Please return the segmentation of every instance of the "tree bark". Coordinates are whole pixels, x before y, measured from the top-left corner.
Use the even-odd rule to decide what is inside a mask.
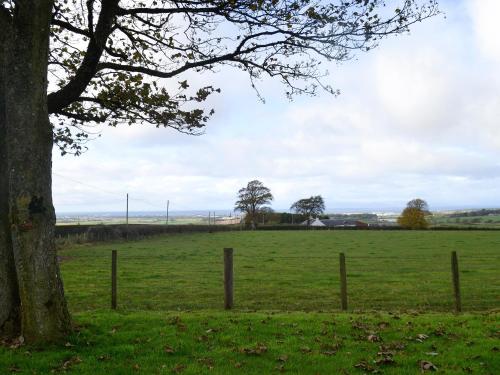
[[[7,165],[2,171],[2,181],[7,184],[8,231],[7,243],[10,241],[17,279],[18,292],[20,303],[21,332],[27,342],[51,342],[60,340],[70,331],[70,317],[68,312],[58,265],[54,239],[55,214],[52,202],[51,184],[52,150],[52,128],[48,118],[47,103],[47,70],[50,22],[52,7],[52,0],[26,1],[16,1],[16,9],[11,18],[12,30],[10,48],[4,50],[3,66],[5,85],[1,100],[4,106],[5,150],[6,159],[1,161]],[[6,198],[2,194],[2,202]]]
[[[5,162],[7,158],[6,133],[6,92],[7,60],[5,52],[0,54],[0,337],[13,338],[20,335],[20,305],[16,275],[11,242],[9,219],[7,166]],[[3,31],[0,35],[0,51],[6,51],[10,48],[12,39],[10,18],[4,13],[0,15],[0,27]]]

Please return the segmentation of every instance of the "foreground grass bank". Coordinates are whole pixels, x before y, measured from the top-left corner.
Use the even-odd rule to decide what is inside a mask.
[[[100,374],[269,374],[284,372],[294,374],[357,374],[382,372],[386,374],[416,374],[433,366],[444,374],[499,374],[500,367],[498,314],[467,314],[456,316],[449,314],[427,314],[401,315],[374,313],[366,314],[296,313],[226,313],[222,312],[172,313],[155,312],[115,313],[95,313],[78,313],[74,318],[79,325],[78,331],[70,337],[65,345],[39,348],[22,346],[17,348],[0,347],[0,373],[43,374],[51,373]]]
[[[458,251],[464,311],[482,311],[498,308],[500,292],[500,232],[482,231],[465,232],[457,231],[263,231],[256,232],[198,233],[159,236],[148,240],[117,243],[75,245],[60,252],[66,293],[72,311],[89,311],[108,308],[110,304],[110,262],[112,249],[118,249],[118,306],[121,311],[148,310],[185,310],[220,309],[223,305],[223,277],[222,248],[234,247],[235,293],[235,310],[330,311],[340,309],[338,252],[346,253],[349,306],[350,310],[390,310],[453,311],[453,297],[451,280],[450,251]]]

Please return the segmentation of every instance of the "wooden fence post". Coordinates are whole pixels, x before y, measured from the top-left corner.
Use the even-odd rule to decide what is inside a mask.
[[[233,306],[233,248],[224,248],[224,306],[226,310],[231,309]]]
[[[117,305],[117,252],[116,250],[112,250],[112,254],[111,285],[111,308],[116,311]]]
[[[461,301],[460,288],[459,271],[458,264],[458,260],[456,251],[451,252],[451,257],[452,279],[453,285],[455,304],[455,311],[457,312],[461,312],[462,310]]]
[[[340,253],[339,256],[340,272],[340,276],[341,298],[341,309],[345,311],[347,310],[347,285],[346,268],[345,257],[344,253]]]

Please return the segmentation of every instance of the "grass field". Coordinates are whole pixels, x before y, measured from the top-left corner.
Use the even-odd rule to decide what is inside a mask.
[[[430,222],[432,226],[448,227],[466,227],[489,228],[496,228],[500,227],[500,215],[467,216],[454,217],[450,217],[449,214],[435,213],[430,218]]]
[[[137,312],[127,314],[117,313],[79,313],[76,317],[80,325],[79,331],[71,336],[65,346],[59,347],[0,349],[0,373],[47,374],[53,373],[90,374],[253,374],[257,375],[282,373],[312,375],[380,373],[391,374],[420,374],[421,361],[431,362],[442,374],[500,374],[498,315],[468,315],[457,316],[438,314],[410,315],[369,314],[293,313],[286,314],[202,312],[193,313]]]
[[[499,306],[500,234],[496,232],[370,231],[291,231],[287,232],[229,232],[167,235],[141,241],[74,245],[59,251],[66,294],[77,328],[64,345],[39,347],[19,346],[14,342],[0,347],[0,373],[42,374],[59,373],[90,374],[311,374],[418,374],[436,370],[444,374],[500,374],[500,321]],[[222,252],[223,247],[234,247],[235,293],[235,310],[223,312]],[[464,314],[453,315],[450,256],[452,249],[459,253]],[[350,313],[339,312],[338,254],[341,250],[346,254]],[[118,312],[110,312],[110,253],[113,248],[119,251]]]
[[[78,245],[59,252],[64,258],[61,266],[69,303],[73,312],[108,308],[110,300],[110,269],[111,249],[118,249],[118,302],[120,310],[193,310],[222,308],[223,299],[223,277],[222,248],[234,247],[235,305],[236,310],[331,311],[339,308],[339,274],[338,253],[342,251],[346,253],[349,302],[350,310],[416,310],[451,311],[453,304],[451,279],[450,252],[456,250],[459,256],[463,306],[465,311],[481,311],[500,307],[500,232],[370,231],[273,231],[269,232],[238,232],[183,234],[164,236],[138,242]]]

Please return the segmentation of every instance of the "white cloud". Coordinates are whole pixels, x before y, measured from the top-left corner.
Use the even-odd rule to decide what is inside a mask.
[[[162,209],[169,198],[173,209],[225,209],[233,206],[237,190],[252,178],[261,179],[274,192],[276,208],[287,208],[296,199],[314,194],[323,194],[330,208],[399,207],[415,196],[427,199],[432,206],[496,206],[499,194],[500,156],[500,60],[491,59],[498,43],[488,26],[491,21],[480,4],[493,13],[496,2],[480,0],[457,7],[455,2],[445,3],[447,19],[439,18],[419,25],[412,34],[384,42],[379,49],[333,71],[336,84],[343,90],[340,97],[300,98],[289,104],[275,83],[263,82],[267,105],[259,103],[243,74],[221,72],[215,84],[224,90],[212,101],[217,111],[204,136],[192,137],[178,134],[171,130],[136,127],[104,130],[102,138],[90,144],[90,151],[79,158],[54,158],[54,185],[56,208],[61,211],[110,210],[123,208],[125,192],[141,200],[133,201],[133,209]],[[72,183],[68,177],[88,184]]]
[[[468,8],[473,21],[474,29],[479,49],[485,56],[498,62],[500,62],[500,49],[499,26],[498,17],[500,13],[500,2],[497,0],[468,0]]]

